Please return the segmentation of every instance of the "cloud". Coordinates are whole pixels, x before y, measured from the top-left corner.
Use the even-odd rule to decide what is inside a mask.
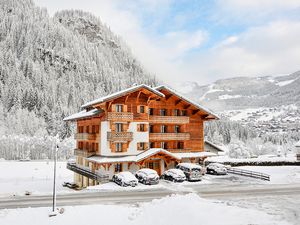
[[[204,84],[218,79],[240,75],[252,76],[274,74],[285,74],[293,72],[299,69],[300,61],[300,44],[298,40],[300,35],[300,0],[241,0],[230,0],[224,1],[218,0],[211,6],[204,7],[204,9],[209,8],[207,17],[205,21],[194,21],[205,18],[195,16],[195,10],[192,6],[193,14],[188,10],[183,10],[177,5],[177,12],[171,10],[173,4],[179,4],[176,0],[128,0],[125,5],[123,0],[84,0],[35,0],[39,5],[47,7],[51,14],[58,10],[74,8],[91,12],[96,15],[116,33],[121,36],[130,47],[133,53],[141,62],[147,70],[169,83],[178,82],[188,80]],[[207,15],[200,10],[198,14]],[[188,2],[179,1],[184,5]]]
[[[190,69],[190,74],[197,78],[197,74],[201,74],[201,78],[197,80],[212,81],[220,77],[225,78],[235,76],[246,76],[271,75],[291,73],[298,70],[300,66],[300,45],[299,41],[300,29],[300,22],[290,21],[276,21],[265,25],[250,28],[244,32],[237,36],[228,38],[220,42],[220,44],[215,47],[194,56],[194,60],[186,64],[185,67]]]

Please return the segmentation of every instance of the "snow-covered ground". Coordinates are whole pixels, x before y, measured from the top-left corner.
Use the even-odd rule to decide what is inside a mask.
[[[0,224],[5,225],[17,225],[21,224],[42,225],[47,224],[64,225],[68,224],[79,225],[88,223],[90,225],[102,224],[143,225],[163,225],[167,224],[178,225],[186,224],[193,225],[205,224],[210,225],[244,225],[248,224],[271,225],[283,225],[290,224],[277,216],[253,209],[248,209],[235,206],[231,206],[225,203],[219,201],[202,199],[197,194],[189,194],[187,195],[176,195],[153,201],[149,203],[144,203],[137,205],[95,205],[83,206],[65,207],[65,212],[55,217],[48,218],[49,208],[33,208],[0,210]]]
[[[227,185],[238,184],[281,184],[300,183],[300,166],[273,166],[269,167],[263,166],[245,166],[240,168],[265,173],[271,175],[271,181],[263,181],[251,178],[234,175],[219,176],[207,175],[203,176],[201,182],[189,182],[177,183],[161,180],[159,184],[150,186],[139,183],[137,187],[122,187],[112,182],[91,187],[83,190],[84,191],[99,191],[103,192],[108,191],[140,191],[152,189],[166,189],[174,191],[193,191],[193,187],[215,184],[223,184]],[[8,171],[0,173],[0,196],[9,195],[24,195],[25,191],[29,191],[33,194],[48,194],[52,192],[53,178],[53,163],[32,161],[28,162],[9,161],[0,162],[0,171]],[[71,189],[62,187],[62,183],[66,181],[73,182],[73,172],[72,172],[66,168],[66,162],[58,162],[57,167],[57,188],[58,192],[74,192]]]
[[[24,194],[26,190],[35,194],[42,193],[48,193],[52,191],[53,187],[53,162],[39,161],[17,162],[19,161],[0,161],[0,195],[11,194]],[[57,162],[57,191],[69,191],[69,189],[62,187],[62,183],[65,181],[73,181],[73,172],[66,168],[66,162]]]

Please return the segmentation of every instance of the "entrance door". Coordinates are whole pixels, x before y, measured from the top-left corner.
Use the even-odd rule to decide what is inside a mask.
[[[146,168],[149,168],[154,170],[157,171],[158,174],[161,175],[160,164],[160,160],[150,160],[146,162],[145,163]]]

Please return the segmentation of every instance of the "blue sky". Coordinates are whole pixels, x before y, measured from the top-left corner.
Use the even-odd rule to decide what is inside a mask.
[[[66,9],[80,9],[91,12],[97,16],[116,33],[121,36],[130,47],[133,53],[149,71],[167,82],[175,84],[187,81],[195,81],[201,84],[206,84],[219,79],[237,76],[254,76],[287,74],[300,70],[300,44],[299,40],[300,32],[300,0],[201,0],[197,1],[192,0],[92,0],[34,0],[38,6],[46,7],[51,15],[57,10]]]

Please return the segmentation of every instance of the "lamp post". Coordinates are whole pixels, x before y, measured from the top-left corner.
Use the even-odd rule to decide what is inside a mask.
[[[48,215],[51,216],[55,216],[57,215],[56,210],[56,167],[57,155],[59,148],[59,147],[57,143],[54,150],[54,171],[53,178],[54,176],[53,181],[53,197],[52,212]]]

